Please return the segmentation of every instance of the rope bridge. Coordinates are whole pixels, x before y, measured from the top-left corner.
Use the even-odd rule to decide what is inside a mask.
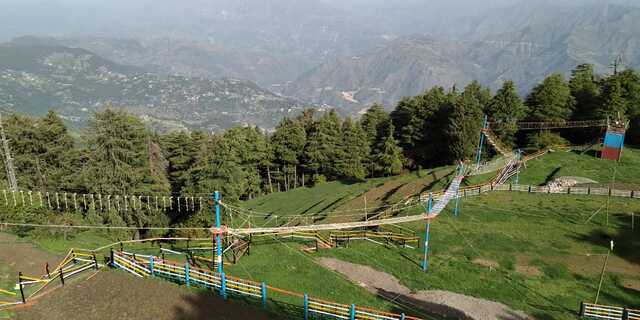
[[[430,215],[424,214],[375,220],[325,224],[315,225],[291,226],[277,227],[247,228],[211,228],[212,233],[218,233],[225,232],[236,235],[243,235],[259,233],[286,233],[305,232],[349,229],[397,224],[419,221],[435,219],[451,200],[455,198],[462,181],[465,175],[461,174],[454,178],[447,190],[439,199],[432,211]]]
[[[535,130],[558,129],[578,128],[599,127],[607,127],[607,119],[600,119],[598,120],[591,120],[569,121],[562,121],[540,122],[517,122],[516,125],[519,130]],[[502,122],[489,122],[488,125],[490,128],[499,130],[502,125]]]

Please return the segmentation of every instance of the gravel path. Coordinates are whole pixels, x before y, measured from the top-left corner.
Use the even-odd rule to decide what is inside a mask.
[[[373,268],[330,258],[319,258],[319,263],[328,268],[341,273],[348,277],[352,281],[365,288],[370,292],[416,306],[428,312],[448,317],[459,319],[488,320],[521,320],[532,319],[522,312],[512,310],[504,304],[441,290],[431,290],[414,293],[400,283],[398,279],[386,273],[378,271]]]

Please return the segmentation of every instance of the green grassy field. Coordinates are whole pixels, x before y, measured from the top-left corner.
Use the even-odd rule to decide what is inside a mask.
[[[613,238],[616,244],[599,302],[617,305],[640,306],[640,231],[633,233],[629,230],[632,211],[640,216],[640,201],[625,199],[612,199],[606,212],[606,197],[594,197],[534,194],[495,193],[462,201],[462,216],[455,218],[447,213],[432,226],[431,272],[424,274],[420,268],[422,248],[402,249],[381,246],[366,242],[353,243],[348,249],[335,249],[323,251],[319,254],[369,266],[393,275],[412,290],[433,289],[444,289],[501,302],[541,319],[573,319],[580,301],[592,301],[609,239]],[[615,167],[617,187],[634,187],[640,178],[640,152],[633,149],[626,149],[622,161],[618,163],[596,159],[592,155],[561,151],[554,152],[528,163],[520,176],[521,183],[538,185],[559,176],[582,176],[604,183],[612,182]],[[306,207],[320,200],[313,197],[324,195],[329,199],[345,199],[345,190],[365,191],[368,186],[355,184],[343,189],[330,185],[262,197],[245,204],[250,208],[296,214],[304,213]],[[284,284],[296,286],[299,277],[291,277],[281,270],[276,270],[264,274]],[[268,247],[261,261],[277,261],[276,247]],[[425,226],[419,224],[404,226],[413,229],[416,235],[422,235]],[[321,277],[314,280],[314,273],[304,273],[306,283],[322,282]],[[466,183],[486,181],[491,175],[474,178]],[[305,256],[293,255],[294,260],[309,258]],[[339,301],[342,296],[338,294],[331,297]],[[587,223],[587,219],[597,211],[596,215]],[[254,253],[264,250],[256,246]],[[432,189],[442,188],[439,182]]]
[[[587,178],[596,181],[593,186],[610,186],[622,189],[640,189],[640,149],[626,148],[623,153],[620,162],[609,161],[600,159],[591,153],[582,154],[573,150],[557,150],[527,162],[526,167],[522,169],[519,177],[520,184],[543,185],[559,177],[568,176],[575,176]],[[496,173],[491,173],[468,178],[465,182],[468,185],[478,184],[489,180],[494,177]]]
[[[626,148],[623,152],[620,162],[609,161],[597,158],[590,154],[586,154],[582,155],[574,151],[560,151],[552,152],[540,158],[532,160],[527,163],[527,168],[523,170],[520,179],[522,184],[541,185],[558,177],[565,176],[576,176],[585,177],[596,181],[600,184],[616,183],[616,187],[623,188],[640,188],[640,150],[631,148]]]
[[[596,197],[498,192],[463,200],[460,217],[451,216],[451,204],[432,226],[430,272],[421,272],[422,248],[401,248],[354,241],[349,248],[329,249],[312,255],[300,250],[311,243],[269,238],[251,246],[251,255],[243,257],[238,264],[226,267],[227,273],[238,277],[265,282],[276,287],[342,303],[352,303],[388,310],[399,310],[400,307],[370,293],[339,274],[324,268],[315,261],[316,256],[331,257],[368,266],[391,274],[412,290],[441,289],[497,301],[541,319],[574,319],[580,301],[593,301],[609,239],[613,239],[616,244],[609,263],[599,303],[640,307],[640,222],[634,232],[630,230],[631,213],[640,215],[640,200],[612,198],[607,208],[606,197]],[[368,207],[394,203],[409,195],[428,190],[440,190],[446,187],[452,166],[394,177],[380,178],[355,183],[333,182],[263,196],[240,204],[244,208],[267,214],[252,221],[252,225],[276,224],[274,216],[307,215],[324,220],[340,218],[362,208],[366,196]],[[572,152],[557,151],[530,162],[520,175],[520,183],[537,185],[561,176],[582,176],[605,184],[612,181],[615,167],[617,187],[636,187],[640,180],[640,151],[627,148],[620,164]],[[40,249],[62,255],[70,248],[93,248],[113,242],[105,234],[88,231],[78,233],[66,240],[44,236],[28,238]],[[421,237],[425,226],[421,223],[402,225]],[[275,298],[285,304],[301,304],[296,299],[275,294]],[[488,180],[491,175],[470,178],[466,183],[471,184]],[[141,252],[157,253],[157,248],[138,248]],[[326,217],[316,214],[328,211],[336,211]],[[419,208],[415,208],[402,214],[418,213]]]
[[[608,245],[608,239],[612,238],[616,244],[599,303],[635,306],[640,305],[640,289],[623,288],[625,283],[640,284],[640,232],[630,230],[630,212],[640,212],[640,202],[616,199],[610,203],[608,227],[604,211],[586,223],[587,218],[601,207],[605,198],[571,197],[508,193],[495,193],[463,201],[461,215],[456,218],[449,211],[432,225],[431,238],[430,272],[426,274],[421,271],[422,249],[388,248],[366,242],[353,243],[350,248],[322,251],[321,255],[370,266],[393,275],[412,290],[443,289],[501,302],[541,319],[574,319],[580,301],[593,301],[599,274]],[[418,224],[411,226],[418,233],[423,232],[424,226]]]

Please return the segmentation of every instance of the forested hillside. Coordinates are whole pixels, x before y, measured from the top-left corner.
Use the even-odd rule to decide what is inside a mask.
[[[228,199],[252,198],[266,192],[276,192],[330,180],[361,180],[368,177],[396,175],[404,169],[429,168],[472,158],[476,151],[483,114],[487,114],[493,123],[497,135],[506,145],[538,149],[552,145],[590,142],[602,134],[588,130],[555,132],[545,131],[524,134],[516,131],[516,121],[558,121],[615,118],[632,121],[627,137],[627,143],[640,143],[640,76],[631,69],[606,78],[597,77],[590,65],[582,65],[573,70],[573,76],[568,80],[559,74],[551,75],[533,89],[529,96],[521,99],[513,82],[507,81],[495,94],[475,81],[463,89],[435,87],[418,96],[403,99],[390,114],[377,104],[368,109],[360,119],[342,118],[333,110],[320,112],[308,108],[294,118],[283,118],[271,134],[256,127],[236,127],[214,134],[197,131],[179,131],[163,134],[152,133],[140,118],[124,112],[109,109],[91,114],[88,127],[81,132],[80,138],[74,141],[60,116],[51,110],[43,119],[15,114],[3,118],[4,127],[9,139],[21,188],[40,191],[59,190],[81,193],[153,193],[162,192],[198,194],[221,189]]]
[[[303,105],[296,100],[283,97],[263,89],[249,81],[225,78],[215,80],[178,76],[167,76],[149,72],[141,68],[117,64],[86,50],[59,46],[6,43],[0,45],[0,106],[3,111],[42,115],[49,109],[54,110],[76,127],[84,127],[93,112],[106,108],[123,109],[142,118],[145,122],[159,131],[193,129],[216,131],[238,125],[251,124],[271,129],[282,117],[301,111]]]

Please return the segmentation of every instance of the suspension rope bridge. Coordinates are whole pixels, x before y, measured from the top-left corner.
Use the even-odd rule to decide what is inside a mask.
[[[608,121],[605,119],[600,119],[598,120],[590,120],[568,121],[535,122],[517,122],[516,125],[519,130],[537,130],[560,129],[580,128],[599,127],[605,127],[608,125]],[[498,130],[502,127],[503,123],[501,122],[488,122],[488,127],[493,129]]]

